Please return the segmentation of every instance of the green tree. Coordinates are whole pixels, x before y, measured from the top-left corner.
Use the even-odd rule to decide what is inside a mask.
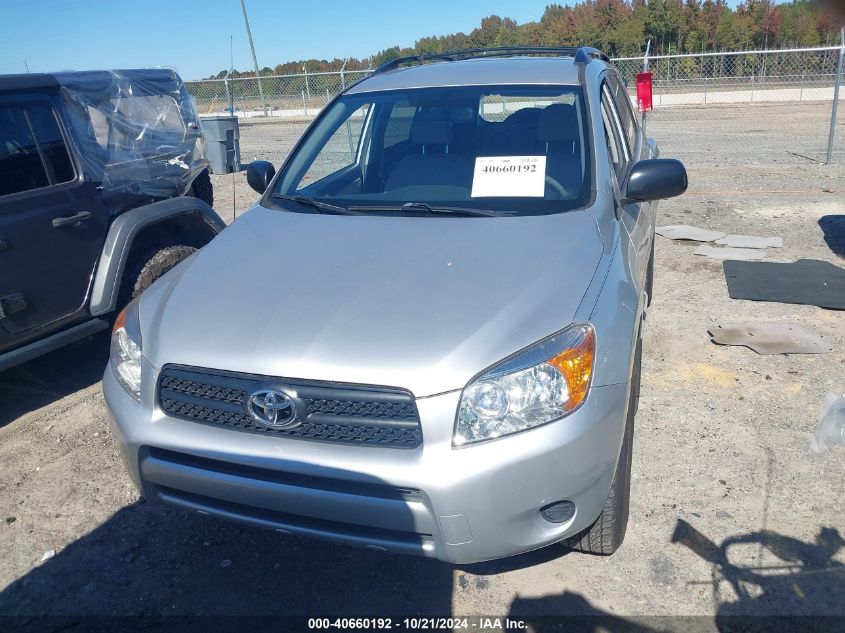
[[[789,4],[782,5],[780,9],[783,17],[781,30],[782,34],[782,43],[787,46],[797,47],[818,45],[821,40],[818,31],[814,5],[804,0],[798,0]]]
[[[511,18],[494,15],[485,16],[470,33],[435,34],[419,38],[412,46],[392,46],[377,52],[367,59],[346,59],[346,70],[366,69],[402,56],[439,53],[468,48],[502,46],[570,46],[587,45],[599,47],[609,54],[619,56],[636,55],[643,51],[647,40],[652,39],[652,53],[690,52],[764,48],[797,47],[837,43],[842,19],[824,11],[812,0],[792,0],[783,4],[776,0],[744,0],[733,11],[724,0],[578,0],[572,5],[549,3],[538,20],[519,24]],[[310,59],[285,62],[261,69],[260,75],[276,74],[280,75],[301,73],[304,63],[310,72],[338,71],[345,64],[343,59]],[[704,72],[729,72],[723,66],[724,62],[690,60],[673,64],[673,71],[693,73],[695,64],[702,63]],[[254,77],[253,71],[234,71],[232,77]],[[227,71],[223,70],[208,79],[225,77]],[[757,63],[752,56],[740,63]]]

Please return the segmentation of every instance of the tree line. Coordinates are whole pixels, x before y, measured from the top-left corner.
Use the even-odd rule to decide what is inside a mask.
[[[394,46],[377,52],[368,58],[298,60],[261,68],[260,75],[280,75],[307,72],[337,72],[345,65],[345,70],[363,70],[402,56],[439,53],[469,48],[504,46],[565,46],[588,45],[599,48],[612,57],[642,55],[649,39],[652,54],[803,47],[837,44],[842,20],[810,0],[794,0],[780,5],[773,0],[748,0],[731,9],[725,0],[584,0],[573,5],[549,4],[539,20],[519,24],[511,18],[492,15],[482,19],[479,26],[467,34],[462,32],[422,37],[411,47]],[[231,77],[255,77],[253,71],[234,71]],[[207,79],[224,78],[228,72],[223,70]]]

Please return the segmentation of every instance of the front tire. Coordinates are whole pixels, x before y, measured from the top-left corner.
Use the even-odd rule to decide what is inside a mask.
[[[122,309],[128,303],[137,297],[160,277],[196,251],[195,247],[184,245],[170,245],[154,247],[140,252],[131,257],[127,265],[122,282],[118,300],[118,310]]]
[[[621,451],[608,497],[598,518],[588,529],[562,542],[566,547],[585,553],[604,556],[612,555],[622,544],[626,533],[629,511],[634,420],[638,408],[639,392],[639,383],[642,343],[638,336],[634,365],[634,370],[632,375],[626,424]]]

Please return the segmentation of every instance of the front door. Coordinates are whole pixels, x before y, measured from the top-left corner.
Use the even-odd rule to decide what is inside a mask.
[[[93,271],[103,245],[108,226],[108,215],[95,184],[85,181],[80,166],[70,150],[68,137],[58,115],[56,95],[32,94],[0,98],[0,326],[11,336],[79,317],[84,313]],[[10,346],[14,347],[16,336],[12,336]]]

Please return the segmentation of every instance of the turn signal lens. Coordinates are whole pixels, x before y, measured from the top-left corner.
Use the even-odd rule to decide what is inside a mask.
[[[120,312],[117,316],[114,323],[113,328],[112,334],[125,327],[127,312],[130,306],[126,306]]]
[[[559,370],[566,381],[569,392],[569,399],[564,406],[566,412],[571,412],[581,404],[585,399],[590,385],[593,369],[595,350],[595,337],[593,329],[589,328],[585,333],[581,341],[574,347],[567,349],[546,362]]]

